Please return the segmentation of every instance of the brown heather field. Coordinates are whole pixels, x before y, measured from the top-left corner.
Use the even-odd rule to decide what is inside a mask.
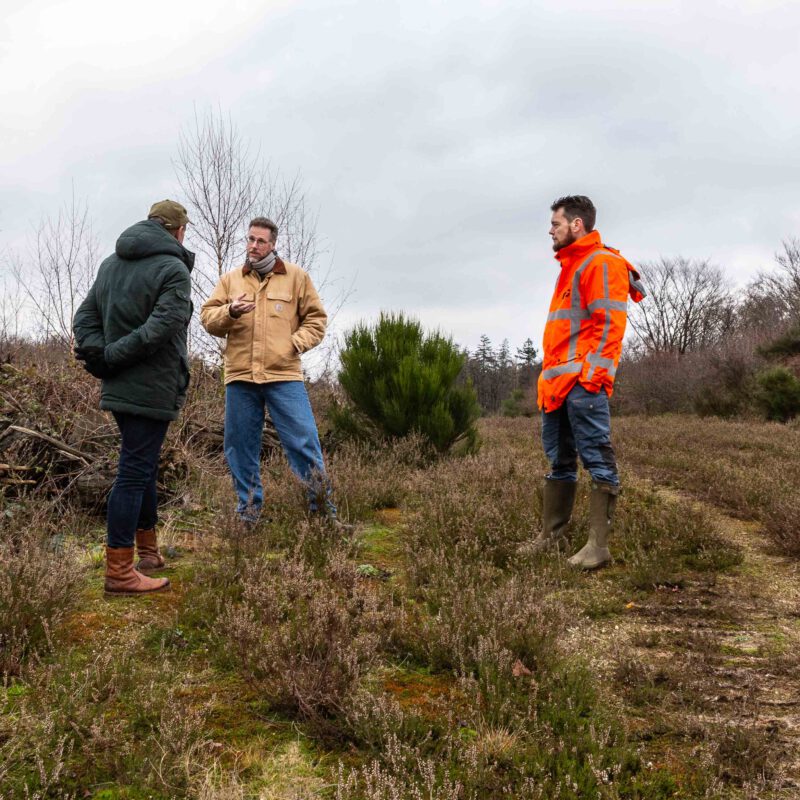
[[[87,467],[25,439],[14,453],[42,465],[35,485],[7,484],[0,510],[0,798],[211,799],[462,800],[497,798],[790,798],[800,796],[800,591],[797,572],[797,428],[756,423],[726,423],[676,416],[617,419],[616,430],[625,486],[613,543],[614,565],[591,575],[575,574],[556,552],[526,563],[515,556],[516,547],[538,529],[543,468],[536,420],[491,418],[481,421],[482,450],[475,456],[434,460],[419,441],[405,441],[376,451],[345,445],[327,455],[341,513],[358,527],[347,541],[301,512],[302,492],[279,457],[264,464],[271,519],[247,534],[234,522],[228,477],[210,429],[222,418],[219,379],[197,369],[187,412],[170,433],[162,527],[173,591],[145,598],[106,600],[102,594],[103,509],[87,507],[86,475],[95,475],[116,444],[107,419],[93,410],[97,388],[80,370],[62,361],[19,352],[0,374],[0,394],[7,417],[97,456]],[[571,545],[580,546],[586,534],[586,481],[582,482]],[[324,428],[325,393],[313,392]]]

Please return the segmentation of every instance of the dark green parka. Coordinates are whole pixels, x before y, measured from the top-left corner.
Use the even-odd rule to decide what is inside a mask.
[[[187,349],[187,329],[192,314],[190,275],[195,257],[157,222],[148,220],[137,223],[122,233],[117,242],[115,254],[103,260],[91,290],[75,315],[73,327],[77,345],[81,347],[103,347],[107,363],[119,372],[101,382],[101,409],[135,414],[159,420],[174,420],[184,402],[189,381],[189,367]]]

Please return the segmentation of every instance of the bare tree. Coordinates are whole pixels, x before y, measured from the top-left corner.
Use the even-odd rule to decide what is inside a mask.
[[[233,122],[219,111],[210,110],[201,115],[195,114],[193,121],[180,135],[177,159],[174,165],[183,198],[189,207],[189,216],[194,224],[189,227],[189,244],[198,251],[198,261],[192,274],[196,301],[201,304],[208,296],[222,274],[243,262],[245,255],[244,240],[249,220],[255,216],[269,216],[279,227],[277,251],[287,260],[297,263],[310,273],[320,294],[333,288],[329,270],[319,275],[323,252],[317,231],[317,214],[309,209],[304,185],[299,174],[288,180],[264,163],[260,154],[241,134]],[[206,352],[220,354],[219,340],[211,341],[198,326],[194,332],[194,341]],[[340,308],[347,294],[337,290],[334,299],[325,298],[330,312]]]
[[[791,237],[782,242],[782,249],[775,254],[777,269],[770,271],[761,271],[747,289],[741,309],[741,316],[745,325],[752,327],[768,325],[774,328],[800,326],[800,239]]]
[[[677,256],[642,265],[642,273],[647,286],[648,296],[642,303],[636,304],[630,309],[630,324],[638,340],[639,347],[646,353],[667,353],[680,356],[687,352],[705,348],[717,343],[733,328],[736,317],[734,297],[726,277],[721,268],[706,261],[693,261]]]
[[[258,153],[253,153],[230,119],[209,110],[203,117],[195,115],[193,123],[180,134],[177,159],[174,164],[183,197],[191,209],[191,238],[201,255],[209,260],[209,264],[198,264],[195,274],[195,282],[197,290],[208,293],[222,274],[233,266],[234,259],[243,253],[243,231],[264,188],[265,176]]]
[[[318,272],[320,259],[323,254],[317,232],[318,214],[310,210],[307,205],[305,187],[298,173],[290,180],[274,174],[267,168],[265,175],[264,188],[257,202],[261,212],[276,223],[279,229],[280,252],[287,260],[301,265],[308,271],[314,273]],[[325,276],[314,275],[320,279]],[[320,280],[320,286],[326,281]]]
[[[72,322],[75,312],[90,288],[98,265],[99,245],[93,232],[86,202],[77,200],[73,189],[72,199],[60,209],[55,217],[44,217],[35,231],[34,241],[27,260],[15,255],[11,260],[12,274],[29,302],[35,318],[34,327],[45,339],[56,341],[71,348],[73,344]]]
[[[4,276],[0,293],[0,346],[5,348],[18,341],[24,332],[21,326],[23,310],[25,300],[23,288],[18,280],[9,281],[8,277]]]

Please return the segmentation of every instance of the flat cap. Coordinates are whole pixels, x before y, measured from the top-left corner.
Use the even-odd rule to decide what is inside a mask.
[[[157,218],[162,219],[167,229],[177,229],[185,225],[190,222],[187,212],[184,206],[172,200],[167,199],[162,201],[157,202],[152,205],[148,214],[148,219]]]

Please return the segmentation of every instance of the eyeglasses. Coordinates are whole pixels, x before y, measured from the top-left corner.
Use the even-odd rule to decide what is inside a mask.
[[[261,238],[257,238],[251,235],[247,236],[247,242],[250,244],[256,244],[262,247],[272,242],[268,241]]]

